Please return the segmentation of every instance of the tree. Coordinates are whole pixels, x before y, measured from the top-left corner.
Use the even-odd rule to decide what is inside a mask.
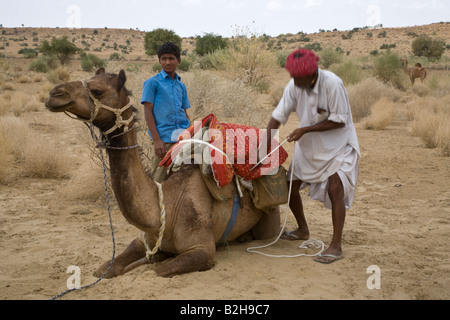
[[[73,43],[69,41],[67,36],[63,36],[62,38],[56,38],[54,37],[50,43],[46,40],[43,41],[41,45],[40,50],[43,54],[48,55],[55,54],[60,61],[62,65],[65,65],[68,60],[75,54],[81,50],[73,44]]]
[[[423,35],[415,39],[412,44],[412,49],[415,56],[423,56],[428,58],[432,60],[436,60],[440,59],[445,50],[445,42],[436,40]]]
[[[208,33],[203,36],[204,37],[197,36],[196,43],[196,53],[201,56],[203,56],[206,54],[211,53],[219,49],[223,49],[227,47],[228,45],[227,39],[221,38],[223,37],[219,35],[215,35],[212,33]]]
[[[157,54],[157,49],[164,43],[169,41],[174,43],[179,46],[181,51],[182,38],[177,35],[174,31],[161,28],[146,33],[145,38],[145,42],[144,44],[147,55],[153,55]]]

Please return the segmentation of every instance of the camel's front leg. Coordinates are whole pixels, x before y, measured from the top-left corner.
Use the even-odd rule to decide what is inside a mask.
[[[106,274],[105,278],[113,278],[121,275],[137,267],[148,263],[146,256],[146,251],[145,246],[140,238],[135,238],[131,243],[125,251],[116,257],[112,266],[108,273]],[[94,276],[98,277],[102,276],[110,265],[110,261],[103,264],[98,270],[94,272]]]
[[[198,271],[204,271],[208,270],[213,267],[214,262],[215,250],[215,246],[213,242],[212,245],[204,246],[197,246],[187,250],[179,254],[175,257],[164,261],[159,266],[154,269],[158,276],[165,277],[169,277],[180,274]]]

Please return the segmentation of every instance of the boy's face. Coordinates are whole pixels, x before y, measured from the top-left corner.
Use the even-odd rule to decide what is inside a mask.
[[[164,71],[169,74],[176,71],[178,65],[180,64],[181,60],[182,59],[177,59],[175,55],[173,54],[163,54],[159,60],[159,62]]]

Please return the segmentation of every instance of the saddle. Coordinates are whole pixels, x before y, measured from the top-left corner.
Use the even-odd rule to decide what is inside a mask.
[[[288,193],[286,179],[286,172],[282,165],[288,157],[286,150],[281,147],[269,157],[270,161],[262,164],[252,170],[256,162],[257,151],[266,130],[264,130],[249,126],[219,122],[213,113],[201,120],[195,122],[179,136],[178,141],[169,151],[159,165],[161,167],[172,168],[183,163],[194,163],[200,165],[203,178],[211,194],[215,199],[224,201],[233,197],[235,188],[230,183],[236,178],[238,190],[242,199],[242,193],[240,189],[240,183],[249,189],[256,207],[263,210],[287,202]],[[273,138],[268,152],[278,147],[280,142]]]

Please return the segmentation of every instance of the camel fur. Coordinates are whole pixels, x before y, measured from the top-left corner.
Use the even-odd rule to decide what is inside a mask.
[[[427,75],[427,71],[425,67],[421,67],[423,66],[419,63],[416,63],[415,67],[413,68],[408,68],[408,60],[406,59],[401,59],[404,68],[404,72],[408,75],[413,86],[416,78],[420,78],[422,83],[423,83]]]
[[[150,262],[157,275],[165,277],[191,272],[208,270],[213,267],[216,246],[228,224],[233,206],[233,198],[224,202],[213,199],[204,182],[199,168],[195,165],[184,165],[180,170],[174,173],[162,186],[166,211],[166,226],[160,251],[148,261],[143,236],[136,237],[124,252],[117,256],[106,277],[110,278],[121,275],[137,267]],[[141,162],[138,148],[122,149],[113,149],[138,145],[134,119],[130,126],[131,130],[124,132],[123,128],[116,129],[106,137],[109,144],[107,150],[109,157],[112,186],[120,211],[128,222],[140,230],[152,250],[157,241],[160,227],[160,209],[157,185],[146,172]],[[255,239],[267,239],[276,236],[280,229],[280,215],[278,206],[267,214],[255,208],[248,191],[244,189],[244,209],[240,210],[236,223],[226,241],[233,241],[242,236],[250,236]],[[50,93],[45,105],[51,112],[68,112],[84,120],[90,119],[93,99],[89,98],[82,82],[76,81],[56,86]],[[103,104],[119,110],[129,102],[129,91],[125,88],[126,76],[123,70],[118,74],[107,74],[102,67],[91,79],[86,81],[87,87],[94,97]],[[116,117],[114,113],[105,109],[100,109],[95,119],[90,120],[102,132],[106,132],[116,124]],[[111,261],[107,261],[94,273],[100,277],[108,268]],[[122,114],[122,119],[130,119],[133,114],[133,109],[127,109]]]

